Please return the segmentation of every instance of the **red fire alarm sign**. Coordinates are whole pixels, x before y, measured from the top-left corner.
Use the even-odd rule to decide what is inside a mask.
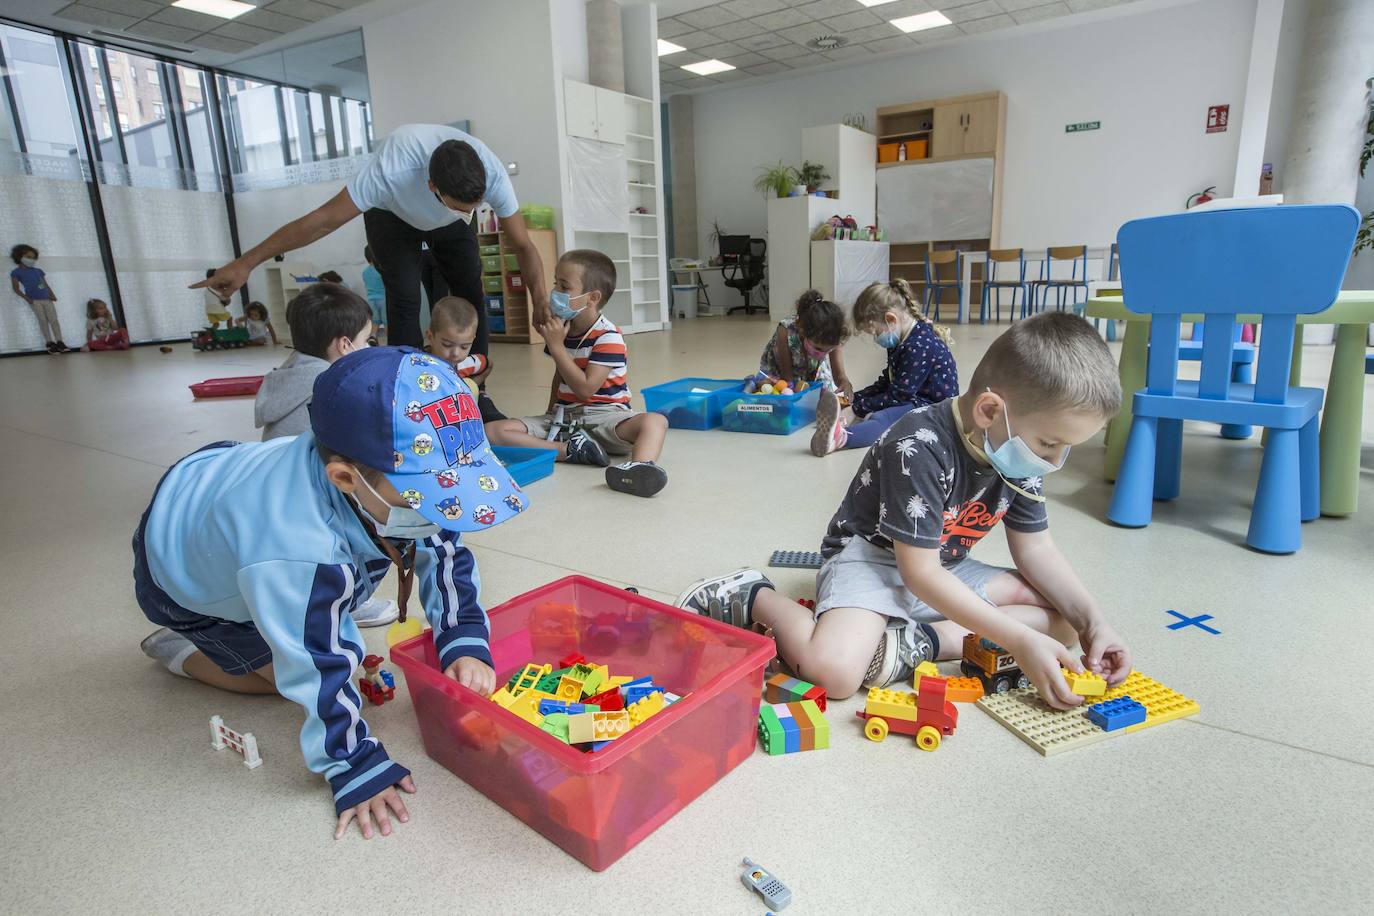
[[[1206,129],[1206,133],[1226,132],[1229,118],[1229,104],[1210,106],[1208,110]]]

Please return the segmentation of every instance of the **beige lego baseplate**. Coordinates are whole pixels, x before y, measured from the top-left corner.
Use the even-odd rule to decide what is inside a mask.
[[[1047,756],[1196,714],[1201,709],[1197,702],[1138,672],[1132,672],[1122,684],[1090,702],[1066,711],[1054,710],[1043,701],[1034,687],[1012,690],[1006,693],[984,696],[976,704],[1041,754]],[[1100,729],[1086,718],[1087,707],[1105,701],[1128,696],[1145,706],[1147,717],[1144,722],[1118,731],[1107,732]]]

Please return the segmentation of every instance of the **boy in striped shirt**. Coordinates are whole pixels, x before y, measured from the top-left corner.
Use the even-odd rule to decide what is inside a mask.
[[[614,490],[647,497],[658,493],[667,483],[667,473],[656,464],[667,432],[667,418],[655,413],[638,413],[632,410],[625,341],[617,326],[600,312],[616,289],[616,266],[605,254],[585,248],[566,252],[555,266],[550,321],[539,330],[546,342],[545,351],[556,363],[546,415],[491,423],[485,429],[492,444],[556,450],[562,462],[606,467],[606,483]],[[628,456],[629,460],[611,467],[609,455]]]

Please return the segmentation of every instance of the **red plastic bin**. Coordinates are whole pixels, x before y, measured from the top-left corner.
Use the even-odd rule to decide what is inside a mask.
[[[578,575],[554,581],[488,611],[497,681],[502,683],[529,661],[553,662],[575,651],[609,667],[612,674],[646,676],[683,698],[599,752],[588,754],[563,742],[441,674],[430,632],[398,644],[390,656],[404,673],[427,754],[593,870],[601,872],[751,754],[755,744],[763,671],[775,651],[771,640]]]
[[[262,375],[209,379],[189,386],[195,398],[202,398],[256,395],[264,379]]]

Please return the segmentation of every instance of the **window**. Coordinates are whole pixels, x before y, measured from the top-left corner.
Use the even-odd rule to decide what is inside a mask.
[[[183,68],[184,72],[183,79],[185,85],[199,87],[199,76],[197,71]]]
[[[156,86],[160,85],[160,79],[156,65],[146,71],[147,82],[152,86]]]
[[[97,81],[94,85],[95,97],[102,100],[105,98],[104,92],[103,83]]]
[[[73,121],[68,103],[64,69],[57,42],[53,37],[0,24],[0,44],[9,74],[8,88],[13,95],[14,106],[10,114],[19,129],[11,134],[17,138],[21,133],[25,151],[31,155],[52,156],[67,160],[78,149],[79,126]],[[7,95],[0,87],[0,107],[6,107]],[[8,118],[0,114],[0,130],[8,123]],[[0,162],[0,172],[5,171],[4,163]]]
[[[113,94],[117,97],[122,97],[123,95],[121,80],[117,77],[112,77],[111,82]]]
[[[87,54],[89,65],[93,68],[98,67],[99,63],[98,56],[98,50],[92,46],[87,48]]]
[[[165,115],[165,110],[163,105],[159,103],[153,103],[152,106],[153,115],[154,119],[163,119]]]
[[[118,121],[122,130],[127,130],[129,127],[129,121],[128,116],[121,112],[118,116]]]

